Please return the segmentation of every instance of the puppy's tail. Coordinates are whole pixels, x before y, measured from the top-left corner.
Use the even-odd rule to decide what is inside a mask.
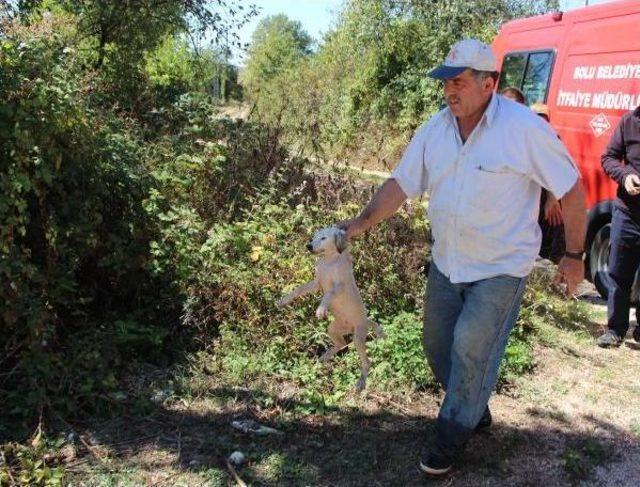
[[[386,338],[386,334],[378,323],[372,320],[368,320],[369,325],[373,328],[375,334],[377,339],[382,339]]]

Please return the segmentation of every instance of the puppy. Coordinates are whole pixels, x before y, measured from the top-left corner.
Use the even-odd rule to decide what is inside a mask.
[[[384,338],[385,335],[379,324],[369,319],[353,275],[352,258],[346,249],[347,245],[346,232],[335,227],[329,227],[317,231],[313,238],[307,245],[307,249],[319,257],[316,267],[315,279],[298,287],[278,301],[278,307],[287,305],[297,298],[322,289],[324,295],[315,313],[318,319],[325,318],[330,310],[334,318],[328,329],[328,333],[333,342],[333,346],[323,354],[320,360],[324,362],[334,357],[336,353],[347,346],[344,336],[351,333],[361,364],[361,375],[355,388],[359,392],[365,388],[369,369],[369,362],[366,352],[366,339],[369,327],[372,327],[378,338]]]

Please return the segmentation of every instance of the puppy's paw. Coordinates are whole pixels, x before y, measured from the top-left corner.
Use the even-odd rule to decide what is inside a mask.
[[[324,306],[319,306],[317,309],[315,314],[318,319],[323,319],[327,317],[328,311],[326,307]]]

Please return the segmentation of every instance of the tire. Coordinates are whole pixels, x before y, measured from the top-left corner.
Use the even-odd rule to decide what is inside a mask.
[[[610,230],[611,226],[609,222],[598,230],[592,242],[589,254],[589,265],[591,277],[598,292],[605,301],[608,297],[608,293],[610,284],[610,278],[608,274],[608,264],[610,249]]]
[[[608,265],[610,250],[610,233],[611,225],[608,223],[599,229],[594,238],[590,249],[589,258],[589,266],[592,280],[598,292],[604,300],[607,300],[611,281],[608,272]],[[640,301],[640,269],[636,274],[631,293],[631,300],[633,305],[638,305]]]

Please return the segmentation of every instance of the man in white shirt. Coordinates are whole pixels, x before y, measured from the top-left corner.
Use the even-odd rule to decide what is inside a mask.
[[[541,188],[545,188],[561,200],[568,251],[559,263],[556,281],[566,286],[569,295],[583,278],[583,250],[586,214],[580,177],[566,149],[548,124],[529,109],[494,93],[497,77],[495,58],[489,46],[477,40],[467,39],[454,44],[443,65],[428,73],[431,77],[442,80],[447,107],[432,118],[416,132],[397,167],[358,217],[341,223],[349,238],[357,236],[395,212],[407,198],[417,197],[426,192],[429,196],[428,214],[434,240],[424,308],[424,348],[429,364],[446,393],[437,421],[437,439],[421,454],[420,469],[431,475],[445,474],[451,468],[454,458],[477,429],[492,423],[487,403],[495,384],[508,336],[517,318],[522,293],[540,247],[540,229],[537,223]]]

